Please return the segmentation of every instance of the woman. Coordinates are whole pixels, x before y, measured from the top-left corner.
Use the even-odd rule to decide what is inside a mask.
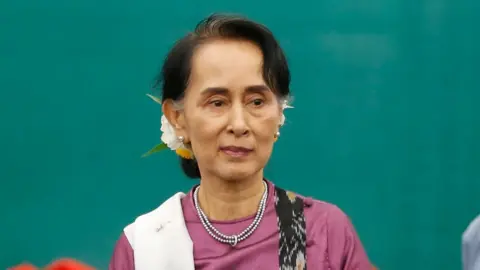
[[[177,42],[166,58],[160,78],[163,90],[162,103],[162,141],[181,156],[182,169],[190,178],[200,178],[200,185],[196,186],[187,194],[177,193],[153,211],[139,217],[127,227],[117,244],[110,265],[111,270],[242,269],[358,269],[372,269],[363,247],[348,217],[336,206],[320,201],[302,197],[278,188],[264,178],[263,172],[272,152],[273,145],[280,135],[280,128],[284,122],[283,109],[288,108],[290,75],[285,56],[272,34],[266,27],[241,17],[225,15],[212,15],[198,24],[195,30]]]

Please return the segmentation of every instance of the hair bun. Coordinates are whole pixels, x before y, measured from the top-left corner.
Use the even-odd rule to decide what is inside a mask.
[[[180,156],[181,163],[181,167],[186,176],[190,178],[196,179],[201,177],[197,162],[195,159],[189,159],[181,158]]]

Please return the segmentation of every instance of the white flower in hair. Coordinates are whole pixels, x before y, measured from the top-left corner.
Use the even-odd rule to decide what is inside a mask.
[[[172,150],[176,150],[180,148],[185,148],[184,144],[179,140],[178,139],[175,133],[175,131],[173,127],[169,122],[165,115],[162,115],[161,120],[161,127],[160,129],[162,133],[161,138],[162,142],[163,142]]]
[[[194,159],[193,153],[190,149],[186,147],[184,143],[180,140],[178,138],[173,127],[169,122],[167,118],[162,114],[161,121],[161,127],[160,129],[162,133],[161,138],[162,143],[158,144],[151,149],[149,151],[142,155],[142,157],[145,157],[163,150],[169,148],[177,153],[176,154],[186,159]],[[159,104],[163,104],[160,99],[151,95],[147,94],[152,100]]]
[[[291,108],[293,108],[292,106],[288,105],[287,101],[284,101],[282,104],[282,114],[280,122],[280,126],[283,126],[285,122],[285,115],[283,114],[283,110]]]

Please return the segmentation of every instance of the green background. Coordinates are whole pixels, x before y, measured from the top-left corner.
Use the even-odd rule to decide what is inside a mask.
[[[12,0],[0,2],[0,118],[1,122],[0,199],[0,269],[27,260],[41,266],[62,255],[79,259],[105,270],[113,247],[122,229],[138,215],[154,208],[169,196],[196,183],[183,177],[174,153],[167,152],[143,159],[139,156],[159,141],[160,107],[146,97],[163,58],[173,42],[195,26],[197,21],[214,11],[240,12],[267,25],[274,31],[287,53],[293,74],[294,109],[286,111],[287,121],[266,172],[267,177],[285,188],[337,204],[351,217],[372,260],[382,269],[460,269],[460,238],[469,221],[480,212],[480,85],[479,81],[480,41],[480,2],[473,0],[372,0],[368,1],[338,0],[282,2],[248,0],[229,3],[225,1],[109,1]]]

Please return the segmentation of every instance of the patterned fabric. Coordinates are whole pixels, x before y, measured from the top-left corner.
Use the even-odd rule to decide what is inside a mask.
[[[275,206],[277,214],[277,222],[280,234],[279,243],[279,258],[280,270],[306,270],[306,226],[304,212],[304,203],[302,199],[291,192],[286,191],[275,186]]]

